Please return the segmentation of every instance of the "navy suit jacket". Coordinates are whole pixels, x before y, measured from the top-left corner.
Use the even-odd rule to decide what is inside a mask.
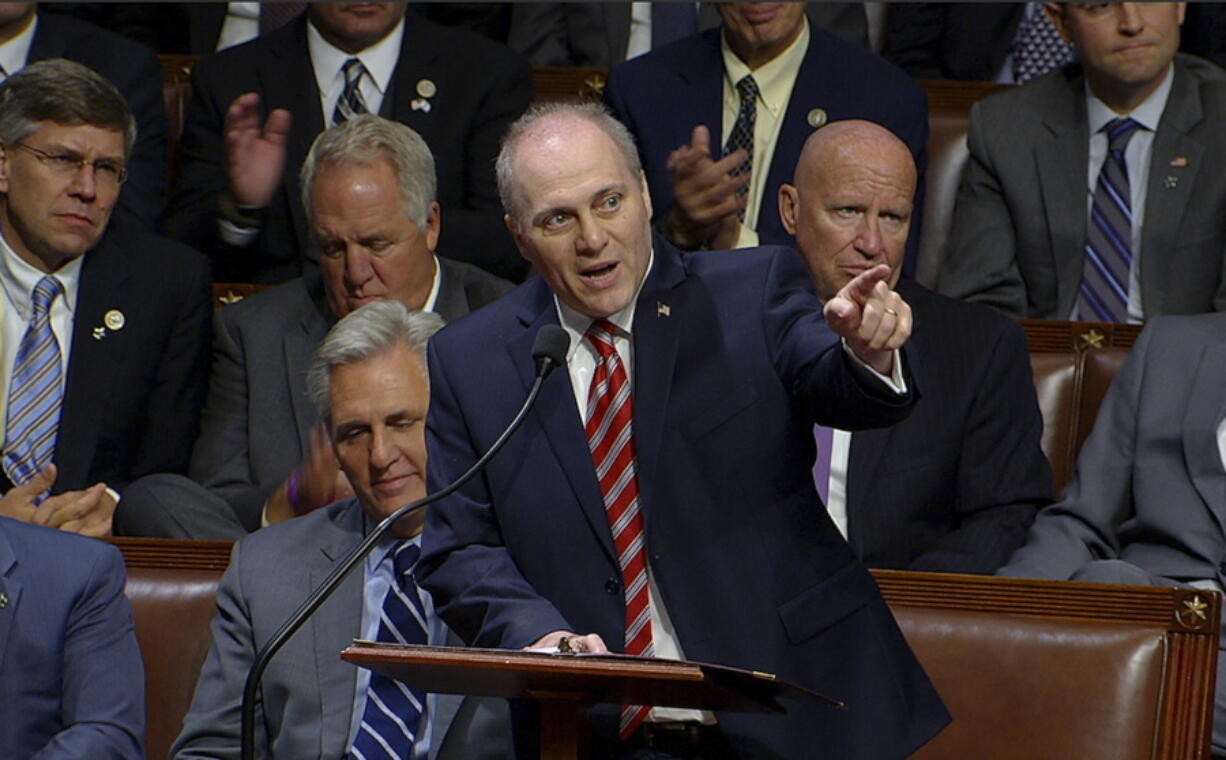
[[[53,58],[65,58],[81,64],[106,77],[126,99],[137,123],[136,141],[128,160],[130,176],[123,186],[112,223],[136,224],[145,229],[152,229],[162,211],[167,186],[166,169],[168,127],[162,89],[162,69],[155,52],[120,35],[84,21],[55,13],[40,13],[26,64]]]
[[[757,232],[761,244],[794,245],[794,238],[783,226],[778,211],[778,186],[791,181],[804,142],[813,131],[807,117],[813,108],[824,108],[829,120],[864,119],[881,124],[896,134],[911,150],[920,172],[907,259],[909,272],[922,224],[928,126],[927,99],[923,90],[903,72],[872,53],[810,24],[810,42],[794,86],[776,145],[760,207]],[[605,91],[607,104],[636,137],[656,220],[665,218],[674,205],[673,183],[665,162],[670,152],[690,141],[694,125],[706,125],[712,136],[713,159],[722,158],[721,132],[724,70],[720,47],[721,27],[713,28],[613,67]]]
[[[52,758],[59,760],[142,759],[145,721],[144,674],[133,623],[131,606],[124,594],[126,574],[119,550],[100,541],[0,517],[0,662],[0,756],[8,758]]]
[[[1052,501],[1051,469],[1040,447],[1043,424],[1032,379],[1028,347],[1023,330],[1016,322],[988,308],[943,297],[905,278],[895,288],[912,308],[915,322],[908,349],[924,392],[909,418],[888,428],[853,433],[847,475],[848,539],[867,566],[942,572],[991,573],[1004,564],[1023,541],[1038,509]]]
[[[213,256],[218,280],[281,283],[301,273],[303,257],[313,257],[297,173],[315,137],[326,128],[308,48],[306,17],[301,16],[275,32],[203,59],[193,70],[192,99],[185,117],[180,173],[167,210],[166,231]],[[503,131],[527,106],[532,95],[530,70],[525,59],[481,37],[410,16],[406,20],[401,51],[380,114],[410,126],[422,136],[433,154],[438,182],[437,199],[443,208],[440,250],[503,277],[517,280],[527,267],[517,254],[504,222],[492,166]],[[274,108],[286,108],[295,119],[288,139],[286,167],[281,185],[265,210],[260,235],[249,247],[237,249],[222,242],[218,233],[217,197],[227,185],[223,136],[225,112],[236,97],[252,90],[262,96],[263,118]],[[420,82],[430,80],[436,89],[429,112],[411,108]]]
[[[788,716],[719,715],[720,724],[745,758],[803,758],[818,745],[829,758],[903,758],[934,735],[948,720],[941,703],[899,632],[871,577],[820,508],[811,477],[813,420],[856,428],[893,423],[905,415],[911,404],[853,375],[849,359],[823,321],[808,273],[793,250],[773,248],[699,254],[685,258],[657,237],[654,264],[639,297],[634,322],[634,435],[649,562],[684,652],[688,658],[768,671],[848,701],[849,711],[791,704]],[[475,646],[519,648],[556,629],[597,633],[616,650],[624,636],[624,598],[611,533],[569,378],[561,370],[547,379],[533,413],[481,478],[431,508],[420,575],[450,627]],[[517,410],[534,375],[531,345],[540,327],[558,322],[553,294],[536,278],[494,304],[443,329],[430,342],[431,403],[427,428],[430,490],[452,480],[486,449]],[[598,745],[614,742],[616,706],[595,711],[594,736]]]

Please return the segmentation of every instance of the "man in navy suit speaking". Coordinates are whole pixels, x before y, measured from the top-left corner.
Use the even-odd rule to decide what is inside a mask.
[[[849,283],[822,309],[801,259],[790,249],[768,248],[685,255],[650,231],[651,200],[630,133],[599,107],[552,104],[532,109],[507,132],[496,168],[506,219],[522,255],[543,275],[437,334],[428,347],[432,397],[427,426],[430,489],[449,483],[489,447],[520,404],[534,376],[531,346],[540,327],[559,324],[571,335],[567,372],[549,376],[529,420],[480,478],[435,506],[428,519],[420,577],[451,629],[476,647],[551,647],[694,659],[768,671],[848,701],[847,711],[794,703],[785,717],[624,706],[593,709],[594,757],[630,757],[641,751],[704,757],[795,758],[819,746],[829,758],[902,758],[933,737],[949,718],[901,635],[870,576],[816,503],[811,471],[814,421],[859,428],[891,424],[908,414],[916,395],[900,350],[911,330],[910,308],[883,282],[889,267],[875,267]]]

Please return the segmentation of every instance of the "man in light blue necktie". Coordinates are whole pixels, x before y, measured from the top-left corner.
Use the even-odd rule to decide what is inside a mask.
[[[0,515],[97,536],[109,534],[121,491],[132,478],[150,472],[182,472],[186,468],[207,377],[211,300],[209,268],[201,255],[168,240],[110,220],[128,173],[136,126],[127,102],[107,80],[82,65],[56,58],[27,66],[0,85],[0,352],[0,415],[4,420],[0,460],[0,492],[35,481],[42,485],[34,499],[0,501]]]

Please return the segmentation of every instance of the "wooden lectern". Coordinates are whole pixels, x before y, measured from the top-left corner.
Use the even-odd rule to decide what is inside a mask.
[[[556,654],[510,650],[395,645],[369,642],[356,642],[341,653],[341,658],[429,692],[534,700],[541,706],[541,760],[577,760],[585,756],[587,740],[586,708],[595,703],[634,704],[715,710],[784,713],[779,697],[814,699],[834,707],[843,707],[840,702],[768,674],[709,664],[618,655]]]

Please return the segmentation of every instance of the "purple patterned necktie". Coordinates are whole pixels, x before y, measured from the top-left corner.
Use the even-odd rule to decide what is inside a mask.
[[[1108,152],[1099,174],[1088,223],[1083,276],[1078,299],[1078,315],[1080,319],[1110,322],[1126,322],[1128,318],[1128,303],[1129,277],[1132,260],[1132,218],[1130,185],[1124,152],[1130,139],[1141,126],[1134,119],[1124,117],[1113,119],[1104,128],[1108,138]]]

